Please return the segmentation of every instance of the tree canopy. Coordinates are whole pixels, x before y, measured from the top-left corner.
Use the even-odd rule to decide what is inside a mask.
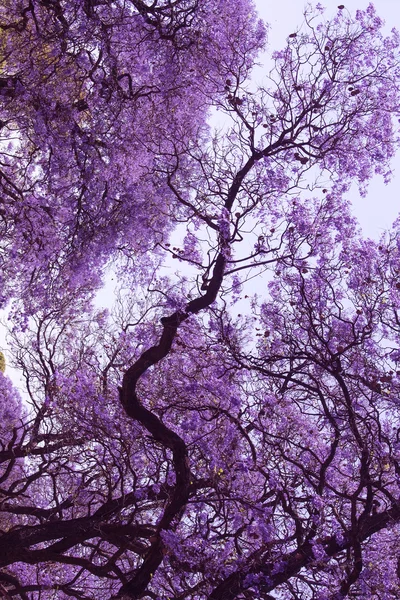
[[[391,177],[390,163],[399,145],[400,91],[400,38],[395,29],[386,37],[373,5],[352,15],[341,4],[330,18],[319,4],[305,9],[303,27],[288,34],[286,46],[272,54],[272,67],[257,88],[251,80],[251,72],[267,39],[267,29],[248,0],[3,0],[0,10],[0,221],[1,307],[9,312],[8,364],[21,371],[25,388],[19,391],[0,368],[0,598],[22,600],[272,600],[340,600],[344,598],[397,599],[400,592],[400,219],[378,242],[362,237],[347,198],[353,182],[364,195],[372,176]],[[105,282],[114,295],[113,308],[99,308],[98,294]],[[212,130],[209,117],[220,117],[220,129]]]

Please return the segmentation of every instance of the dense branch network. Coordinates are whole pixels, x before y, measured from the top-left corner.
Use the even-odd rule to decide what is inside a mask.
[[[320,8],[306,10],[303,29],[289,34],[285,48],[273,55],[273,68],[261,89],[249,91],[249,74],[266,35],[249,3],[199,0],[103,1],[24,0],[0,8],[0,200],[2,307],[9,301],[10,359],[25,379],[22,399],[6,374],[0,373],[0,597],[27,600],[75,599],[228,600],[395,598],[399,597],[400,355],[400,315],[399,222],[376,243],[361,236],[345,198],[352,181],[357,181],[362,194],[374,173],[390,177],[390,161],[398,145],[399,34],[382,37],[382,23],[371,6],[352,17],[341,4],[332,20],[324,20]],[[106,279],[117,282],[113,309],[99,309],[98,289]],[[205,123],[211,108],[228,120],[222,131],[211,135]]]

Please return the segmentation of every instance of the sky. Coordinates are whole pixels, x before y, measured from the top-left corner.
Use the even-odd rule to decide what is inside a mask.
[[[400,212],[400,151],[393,163],[394,175],[392,181],[386,186],[380,178],[375,178],[370,185],[367,198],[361,198],[355,186],[349,196],[353,206],[353,212],[358,219],[365,236],[378,239],[385,229],[389,229],[394,220]],[[302,24],[303,18],[302,13],[306,4],[306,0],[253,0],[261,18],[270,25],[269,36],[269,45],[267,56],[259,58],[261,63],[266,63],[268,59],[268,54],[285,46],[287,36],[298,28]],[[385,22],[385,28],[388,33],[394,27],[400,30],[400,0],[375,0],[374,5],[378,14]],[[321,4],[326,8],[325,17],[330,18],[336,14],[338,4],[343,4],[350,13],[355,14],[357,9],[365,9],[369,4],[368,0],[348,0],[344,1],[332,0],[320,0]],[[262,69],[258,69],[256,74],[257,80],[262,81]]]

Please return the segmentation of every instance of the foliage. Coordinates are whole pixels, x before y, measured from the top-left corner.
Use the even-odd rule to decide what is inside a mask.
[[[400,219],[378,244],[361,236],[346,197],[353,181],[364,194],[374,174],[390,179],[390,161],[397,149],[400,90],[399,37],[395,30],[386,38],[372,4],[352,17],[341,4],[332,20],[325,20],[321,6],[306,8],[304,28],[288,35],[286,48],[273,54],[273,67],[259,90],[250,84],[251,69],[265,42],[265,31],[248,0],[68,0],[4,1],[0,10],[1,226],[2,307],[9,302],[11,363],[24,374],[23,399],[1,372],[0,597],[26,600],[77,599],[228,600],[399,598],[400,456]],[[106,279],[115,281],[115,305],[109,310],[96,308],[95,295]],[[225,118],[221,131],[213,133],[206,123],[211,111]]]

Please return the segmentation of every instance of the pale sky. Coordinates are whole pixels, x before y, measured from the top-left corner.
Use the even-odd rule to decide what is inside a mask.
[[[400,211],[399,191],[400,183],[400,151],[393,165],[395,174],[390,184],[385,186],[381,178],[376,178],[371,182],[367,198],[361,198],[355,189],[351,194],[354,211],[362,227],[364,235],[377,239],[385,229],[389,228]],[[286,43],[287,36],[301,25],[303,9],[307,2],[302,0],[253,0],[262,19],[270,24],[268,53],[282,48]],[[388,33],[394,27],[400,30],[400,0],[375,0],[374,5],[378,15],[385,20],[385,27]],[[365,9],[369,4],[368,0],[320,0],[321,4],[326,8],[325,17],[328,18],[336,14],[338,4],[343,4],[353,15],[357,9]],[[261,81],[259,74],[263,73],[257,69],[257,80]],[[264,62],[262,56],[260,62]]]

